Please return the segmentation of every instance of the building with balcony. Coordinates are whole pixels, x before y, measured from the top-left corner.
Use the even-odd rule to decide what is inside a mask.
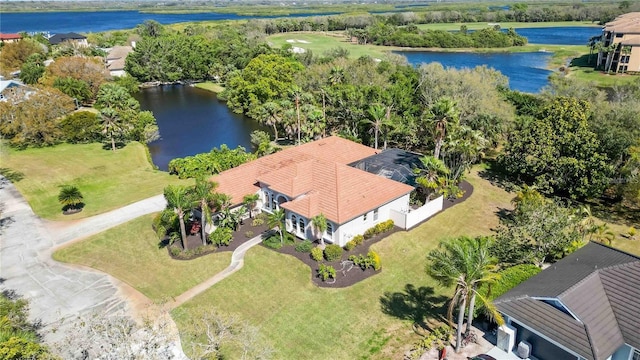
[[[601,40],[601,47],[599,52],[596,66],[608,72],[621,73],[640,73],[640,12],[632,12],[620,16],[608,23],[604,24]]]

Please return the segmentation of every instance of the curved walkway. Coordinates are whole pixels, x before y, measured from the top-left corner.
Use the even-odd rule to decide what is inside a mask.
[[[244,264],[244,257],[247,251],[252,247],[262,242],[262,233],[239,246],[232,254],[230,265],[222,271],[212,277],[197,285],[176,297],[173,302],[168,303],[169,309],[173,309],[192,299],[220,281],[226,278],[242,268]]]

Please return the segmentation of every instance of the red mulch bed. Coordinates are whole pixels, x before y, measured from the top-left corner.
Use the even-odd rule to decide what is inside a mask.
[[[352,285],[379,273],[370,268],[364,271],[358,266],[354,266],[348,271],[339,271],[343,267],[341,262],[348,259],[349,255],[357,255],[362,254],[366,256],[371,246],[392,234],[399,231],[405,231],[395,226],[391,231],[386,233],[377,235],[365,241],[350,251],[344,250],[342,258],[337,261],[329,262],[323,261],[324,264],[332,266],[336,269],[336,277],[335,282],[323,282],[317,275],[317,270],[320,263],[312,259],[309,253],[304,253],[295,251],[295,245],[287,245],[275,251],[293,256],[297,258],[305,264],[309,266],[311,270],[311,279],[313,283],[320,287],[335,288],[341,288],[348,287]],[[458,186],[464,191],[463,197],[451,200],[445,199],[443,205],[443,210],[430,218],[418,224],[417,226],[427,221],[441,213],[445,210],[464,201],[472,195],[473,191],[473,187],[468,182],[464,181]],[[384,258],[382,258],[382,271],[384,270]],[[296,240],[296,245],[301,241]]]

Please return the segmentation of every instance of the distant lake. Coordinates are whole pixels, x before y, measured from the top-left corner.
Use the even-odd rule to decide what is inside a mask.
[[[439,62],[446,67],[453,67],[458,69],[465,68],[473,68],[477,66],[486,65],[499,71],[509,78],[509,85],[511,89],[531,93],[538,93],[542,88],[548,84],[548,76],[552,73],[545,68],[551,54],[542,52],[516,53],[483,53],[437,52],[425,52],[397,51],[396,53],[407,57],[409,63],[418,66],[423,63]]]
[[[586,49],[588,41],[591,37],[601,35],[602,31],[601,27],[546,27],[542,28],[519,28],[515,30],[518,34],[527,37],[529,43],[534,44],[546,44],[569,45],[584,45]]]
[[[252,131],[262,129],[257,122],[244,116],[232,113],[222,101],[218,100],[214,93],[193,87],[178,85],[171,85],[144,89],[134,96],[140,103],[142,109],[152,111],[157,121],[160,132],[161,139],[149,144],[149,148],[154,164],[166,172],[169,161],[178,157],[183,157],[208,152],[213,148],[225,144],[230,148],[234,148],[240,145],[251,151],[250,135]]]
[[[288,17],[304,17],[326,15],[331,15],[336,13],[297,14],[286,16],[246,16],[234,14],[208,12],[208,13],[170,14],[144,13],[128,10],[126,11],[96,11],[74,12],[36,12],[14,13],[2,13],[0,20],[0,32],[6,33],[29,32],[50,32],[50,34],[72,32],[86,33],[93,32],[100,32],[112,30],[131,29],[147,20],[154,20],[162,24],[171,24],[183,22],[222,20],[233,20],[259,18]]]

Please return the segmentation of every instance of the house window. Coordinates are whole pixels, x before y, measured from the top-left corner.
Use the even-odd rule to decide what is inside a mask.
[[[274,194],[270,194],[271,200],[271,210],[275,211],[279,209],[276,197]]]
[[[375,209],[373,213],[373,221],[377,221],[378,219],[378,217],[379,209]]]
[[[367,221],[367,217],[368,213],[365,213],[363,216],[363,222],[366,222]]]
[[[634,349],[632,356],[630,360],[640,360],[640,350],[636,349]]]
[[[303,233],[305,232],[305,222],[303,218],[299,218],[298,227],[298,232]]]
[[[297,217],[295,215],[291,215],[292,232],[293,230],[295,233],[296,229],[297,221]]]
[[[326,233],[328,238],[333,238],[333,230],[334,232],[333,225],[331,223],[327,222],[327,228]]]

